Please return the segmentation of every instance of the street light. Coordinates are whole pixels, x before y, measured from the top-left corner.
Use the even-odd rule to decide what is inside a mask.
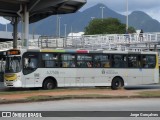
[[[73,40],[73,29],[71,25],[71,32],[72,42]]]
[[[61,35],[60,33],[61,31],[60,27],[61,29],[61,22],[60,24],[61,20],[60,22],[61,18],[62,17],[58,17],[58,22],[59,20],[58,24],[59,32],[59,39]]]
[[[6,33],[8,31],[7,28],[7,22],[6,25]]]
[[[104,17],[104,14],[103,16],[104,12],[103,9],[106,7],[100,7],[100,9],[102,9],[102,21]]]
[[[66,34],[67,24],[64,24],[65,30],[65,39],[67,36],[66,37],[67,32]]]
[[[128,0],[126,0],[126,33],[128,30]]]
[[[57,13],[56,18],[56,37],[58,37],[59,26],[58,23],[59,25],[58,19],[59,17]]]

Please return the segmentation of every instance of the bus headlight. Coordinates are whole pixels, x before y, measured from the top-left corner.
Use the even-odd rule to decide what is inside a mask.
[[[17,80],[17,75],[13,73],[14,74],[4,74],[4,79],[8,81],[12,81]]]

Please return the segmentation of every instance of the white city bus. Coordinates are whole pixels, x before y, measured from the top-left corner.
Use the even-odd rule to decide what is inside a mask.
[[[20,87],[24,88],[37,87],[42,87],[45,89],[52,89],[57,87],[82,86],[111,86],[112,89],[118,89],[130,85],[135,85],[150,84],[159,83],[159,73],[158,60],[158,56],[157,52],[135,52],[119,51],[85,50],[60,50],[54,49],[56,50],[46,49],[34,49],[36,50],[31,49],[25,50],[24,49],[18,50],[12,49],[7,51],[6,65],[4,79],[6,87]]]

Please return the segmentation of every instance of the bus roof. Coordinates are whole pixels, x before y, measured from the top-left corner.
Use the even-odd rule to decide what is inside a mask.
[[[157,52],[149,51],[140,51],[142,52],[136,51],[138,52],[132,51],[125,51],[111,50],[113,51],[109,50],[92,50],[78,49],[41,49],[40,52],[52,52],[67,53],[115,53],[119,54],[117,53],[122,54],[157,54]]]
[[[112,50],[100,50],[102,49],[98,50],[93,50],[79,49],[21,49],[22,54],[23,53],[28,51],[29,52],[47,52],[62,53],[108,53],[115,54],[113,53],[118,54],[157,54],[157,52],[151,51],[126,51]]]

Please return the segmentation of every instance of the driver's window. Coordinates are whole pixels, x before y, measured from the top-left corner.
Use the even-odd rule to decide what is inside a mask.
[[[35,58],[24,58],[24,67],[27,68],[37,68],[37,59]]]
[[[34,53],[28,53],[30,52],[26,53],[25,53],[23,57],[23,73],[26,74],[24,75],[29,74],[33,72],[37,69],[38,65],[38,54]]]

